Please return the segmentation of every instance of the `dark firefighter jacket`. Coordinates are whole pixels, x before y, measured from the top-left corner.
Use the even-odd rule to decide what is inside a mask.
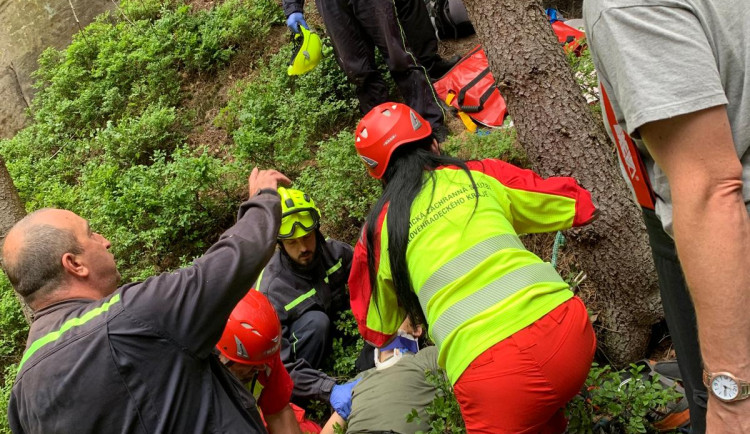
[[[69,299],[39,310],[31,327],[27,346],[11,395],[8,411],[10,427],[14,433],[249,433],[266,432],[256,412],[248,413],[243,404],[248,398],[239,395],[244,389],[212,353],[233,308],[248,290],[273,252],[281,215],[278,195],[266,189],[241,205],[239,221],[222,235],[219,241],[189,267],[150,278],[141,283],[127,284],[101,300]]]

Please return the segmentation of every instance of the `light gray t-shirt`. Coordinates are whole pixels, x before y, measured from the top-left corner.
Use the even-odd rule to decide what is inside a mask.
[[[353,389],[351,412],[348,421],[348,433],[356,433],[378,431],[392,431],[403,434],[429,430],[429,422],[425,409],[434,399],[437,389],[426,381],[425,371],[438,371],[437,358],[438,354],[437,347],[431,346],[421,350],[416,354],[407,353],[394,365],[381,370],[373,368],[361,374],[361,381]],[[412,409],[417,409],[422,423],[407,422],[406,418]]]
[[[649,156],[637,131],[643,124],[726,104],[737,154],[743,164],[744,198],[746,204],[750,204],[750,75],[747,70],[750,65],[750,4],[745,0],[585,0],[583,10],[587,36],[599,77],[609,95],[619,126],[631,135],[643,153],[653,188],[657,196],[656,210],[667,232],[672,234],[672,212],[671,197],[666,177]],[[705,149],[706,155],[711,156],[711,149]]]

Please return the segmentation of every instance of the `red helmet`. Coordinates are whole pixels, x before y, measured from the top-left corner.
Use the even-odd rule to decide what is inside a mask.
[[[220,352],[227,358],[235,362],[248,365],[261,365],[269,363],[280,349],[281,339],[281,325],[274,308],[265,296],[255,289],[251,289],[245,297],[239,302],[230,315],[226,326],[217,346]]]
[[[431,127],[419,114],[405,104],[388,102],[378,105],[365,115],[356,128],[355,137],[355,147],[361,158],[367,167],[370,175],[379,180],[384,174],[391,156],[395,149],[404,144],[410,143],[429,136],[432,132]]]

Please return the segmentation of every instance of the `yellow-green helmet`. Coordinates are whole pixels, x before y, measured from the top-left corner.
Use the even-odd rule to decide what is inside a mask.
[[[299,28],[300,32],[294,35],[294,47],[291,59],[287,71],[288,75],[300,75],[308,72],[315,68],[322,58],[322,43],[319,36],[300,25]]]
[[[320,211],[315,205],[314,201],[305,193],[299,190],[289,189],[283,187],[279,187],[278,192],[281,197],[282,213],[282,219],[278,237],[280,239],[292,239],[301,237],[306,235],[313,231],[318,227],[320,219]]]

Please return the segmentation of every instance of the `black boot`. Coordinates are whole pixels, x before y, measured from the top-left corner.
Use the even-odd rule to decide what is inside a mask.
[[[455,55],[448,59],[440,58],[432,64],[428,71],[428,73],[431,79],[436,80],[440,78],[444,75],[461,59],[461,55]]]

